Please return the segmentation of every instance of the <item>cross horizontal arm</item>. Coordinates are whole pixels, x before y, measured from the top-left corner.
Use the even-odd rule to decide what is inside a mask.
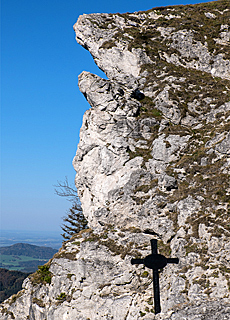
[[[131,263],[132,265],[135,264],[143,264],[144,263],[144,259],[131,259]]]
[[[167,263],[173,263],[178,264],[179,263],[179,259],[177,258],[167,258]]]

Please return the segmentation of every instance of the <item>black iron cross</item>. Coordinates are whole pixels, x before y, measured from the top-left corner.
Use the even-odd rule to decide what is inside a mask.
[[[162,255],[157,253],[157,240],[152,238],[151,243],[152,254],[151,254],[147,256],[143,259],[131,259],[131,264],[143,264],[147,267],[151,269],[153,269],[153,280],[154,296],[154,300],[155,314],[159,313],[161,312],[160,301],[160,295],[159,278],[159,274],[158,270],[163,268],[169,263],[174,263],[178,264],[180,259],[176,258],[166,258],[166,257]]]

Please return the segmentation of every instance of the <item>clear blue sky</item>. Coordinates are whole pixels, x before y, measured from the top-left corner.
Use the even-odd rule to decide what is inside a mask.
[[[77,86],[77,76],[84,70],[103,76],[102,72],[97,68],[88,52],[76,43],[74,32],[72,27],[80,14],[102,12],[112,13],[119,12],[131,12],[149,9],[153,7],[175,4],[187,4],[208,1],[166,0],[144,0],[140,1],[126,0],[107,1],[103,0],[92,1],[66,0],[1,0],[1,139],[1,228],[15,230],[37,230],[60,231],[61,218],[69,207],[70,203],[54,194],[54,186],[58,181],[63,181],[67,175],[69,182],[74,182],[75,171],[72,167],[72,160],[76,151],[83,114],[89,107]]]

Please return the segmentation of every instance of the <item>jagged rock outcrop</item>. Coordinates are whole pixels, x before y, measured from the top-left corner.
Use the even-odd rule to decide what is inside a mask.
[[[159,8],[147,11],[123,14],[93,14],[80,16],[74,27],[77,41],[91,53],[96,63],[105,73],[108,79],[104,79],[85,71],[79,77],[79,88],[91,106],[84,116],[77,152],[73,162],[76,173],[76,183],[84,214],[89,223],[90,229],[80,233],[64,244],[48,265],[26,280],[22,291],[5,302],[2,307],[1,319],[88,319],[92,320],[111,319],[117,320],[156,319],[168,320],[185,319],[228,319],[230,315],[230,187],[229,183],[230,163],[230,14],[229,1],[222,0],[205,4]],[[153,312],[151,273],[142,266],[131,266],[130,257],[142,257],[150,253],[150,240],[153,236],[159,240],[159,252],[167,256],[179,257],[180,264],[167,266],[160,275],[162,313],[155,316]]]

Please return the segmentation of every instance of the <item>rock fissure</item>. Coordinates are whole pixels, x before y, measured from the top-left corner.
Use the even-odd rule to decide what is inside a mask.
[[[230,312],[230,244],[230,178],[230,66],[229,43],[230,17],[229,0],[220,0],[194,5],[161,7],[142,12],[119,14],[92,14],[80,16],[74,27],[77,42],[90,52],[99,68],[104,72],[108,79],[103,79],[88,72],[82,72],[79,76],[79,89],[92,107],[84,114],[78,147],[73,163],[76,173],[75,182],[82,205],[83,211],[90,228],[81,232],[65,243],[43,271],[47,274],[39,278],[37,273],[24,281],[23,291],[2,303],[1,319],[35,319],[124,320],[155,319],[153,314],[152,285],[149,273],[140,266],[134,268],[130,262],[132,257],[137,259],[150,254],[149,241],[153,238],[158,239],[159,252],[168,257],[179,257],[179,265],[164,269],[160,276],[162,312],[155,317],[159,320],[196,319],[228,319]]]

